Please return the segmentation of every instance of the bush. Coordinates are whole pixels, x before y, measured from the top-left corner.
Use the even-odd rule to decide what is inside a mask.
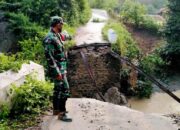
[[[17,59],[15,55],[9,56],[3,55],[5,54],[0,54],[0,62],[1,60],[0,65],[0,72],[2,72],[6,71],[10,69],[16,72],[21,68],[21,65],[26,61],[21,60],[23,61]]]
[[[19,59],[24,59],[33,61],[37,63],[42,64],[44,65],[46,60],[45,59],[44,53],[44,49],[42,45],[42,39],[41,39],[37,37],[33,38],[27,40],[19,41],[19,44],[21,48],[21,52],[17,52],[19,53],[17,54]]]
[[[141,27],[142,28],[147,30],[153,33],[158,34],[159,31],[161,27],[161,25],[156,22],[158,21],[156,21],[152,18],[148,16],[144,16],[144,18],[142,24],[140,25]]]
[[[150,82],[146,81],[144,81],[138,80],[137,87],[135,89],[136,96],[138,96],[140,98],[145,98],[143,97],[147,98],[151,98],[150,97],[152,93],[152,84]]]
[[[135,24],[138,28],[139,26],[143,21],[143,18],[145,17],[142,17],[146,14],[147,10],[144,5],[136,1],[126,0],[125,1],[123,4],[120,14],[124,20],[125,22],[129,22]]]
[[[142,58],[139,63],[139,67],[146,73],[148,74],[155,75],[157,74],[163,76],[162,69],[163,71],[163,67],[164,69],[166,64],[167,64],[156,51],[155,53],[151,54],[150,54],[147,56]]]
[[[51,83],[50,82],[46,82],[38,81],[30,77],[27,77],[25,83],[19,87],[17,87],[14,85],[13,84],[12,90],[14,94],[12,101],[13,105],[12,106],[11,113],[14,113],[15,115],[25,113],[38,113],[42,110],[49,107],[50,99],[50,98],[52,95],[52,89],[53,87]]]
[[[0,106],[0,121],[1,119],[5,119],[9,116],[10,112],[10,109],[8,104],[6,103],[4,103],[4,104]]]
[[[88,21],[91,15],[90,8],[88,2],[85,0],[52,0],[54,1],[46,0],[30,0],[32,1],[26,0],[19,1],[3,0],[6,1],[2,3],[0,7],[0,9],[4,10],[5,11],[9,11],[18,14],[18,13],[22,13],[26,15],[30,20],[31,22],[35,22],[43,26],[48,27],[49,25],[50,17],[53,16],[58,15],[62,17],[66,20],[68,24],[73,25],[78,25],[84,23]]]
[[[6,13],[5,16],[7,20],[8,20],[10,24],[9,29],[13,31],[16,36],[17,36],[19,40],[26,39],[37,36],[41,35],[41,31],[42,32],[44,31],[42,27],[34,23],[31,23],[28,17],[21,13]]]

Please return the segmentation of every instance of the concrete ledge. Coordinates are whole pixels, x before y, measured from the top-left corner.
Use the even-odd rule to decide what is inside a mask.
[[[1,105],[6,102],[9,102],[10,101],[10,97],[9,93],[8,95],[11,84],[15,84],[15,85],[19,86],[24,83],[25,79],[26,76],[28,75],[32,75],[34,77],[36,74],[37,80],[41,80],[44,81],[45,79],[44,73],[44,69],[43,66],[42,66],[31,61],[30,60],[30,64],[23,64],[21,68],[18,73],[14,72],[11,70],[1,73],[0,74],[0,105]]]

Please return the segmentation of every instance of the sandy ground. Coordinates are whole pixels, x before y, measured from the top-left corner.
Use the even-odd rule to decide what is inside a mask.
[[[174,124],[172,119],[167,117],[156,114],[145,114],[141,112],[135,111],[123,106],[120,106],[105,102],[103,102],[93,99],[81,98],[83,99],[69,99],[67,103],[67,108],[69,112],[69,116],[73,118],[73,122],[69,123],[64,122],[57,120],[57,116],[50,116],[44,121],[42,130],[178,130],[178,126]]]

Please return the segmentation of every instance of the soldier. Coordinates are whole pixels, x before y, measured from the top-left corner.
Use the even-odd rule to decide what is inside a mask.
[[[67,71],[67,65],[66,67],[67,62],[67,58],[64,51],[64,41],[68,39],[69,38],[67,35],[63,35],[62,32],[62,28],[64,23],[62,18],[57,16],[53,16],[52,18],[51,16],[51,27],[49,32],[43,41],[43,45],[45,50],[45,56],[47,60],[48,69],[50,77],[54,82],[53,102],[53,115],[58,115],[58,119],[66,122],[70,122],[73,120],[72,119],[67,117],[66,112],[67,114],[66,107],[66,103],[67,99],[70,95],[69,90],[69,86],[66,75]]]

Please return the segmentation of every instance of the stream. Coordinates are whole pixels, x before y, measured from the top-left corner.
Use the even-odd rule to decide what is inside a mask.
[[[154,113],[169,114],[173,113],[180,114],[180,103],[179,103],[171,97],[166,93],[163,92],[156,87],[158,86],[154,86],[154,90],[153,94],[152,94],[150,99],[143,99],[131,98],[129,101],[129,106],[133,109],[141,111],[147,113]],[[170,89],[176,96],[180,97],[180,74],[176,74],[169,79],[169,83],[168,84],[171,89]]]

